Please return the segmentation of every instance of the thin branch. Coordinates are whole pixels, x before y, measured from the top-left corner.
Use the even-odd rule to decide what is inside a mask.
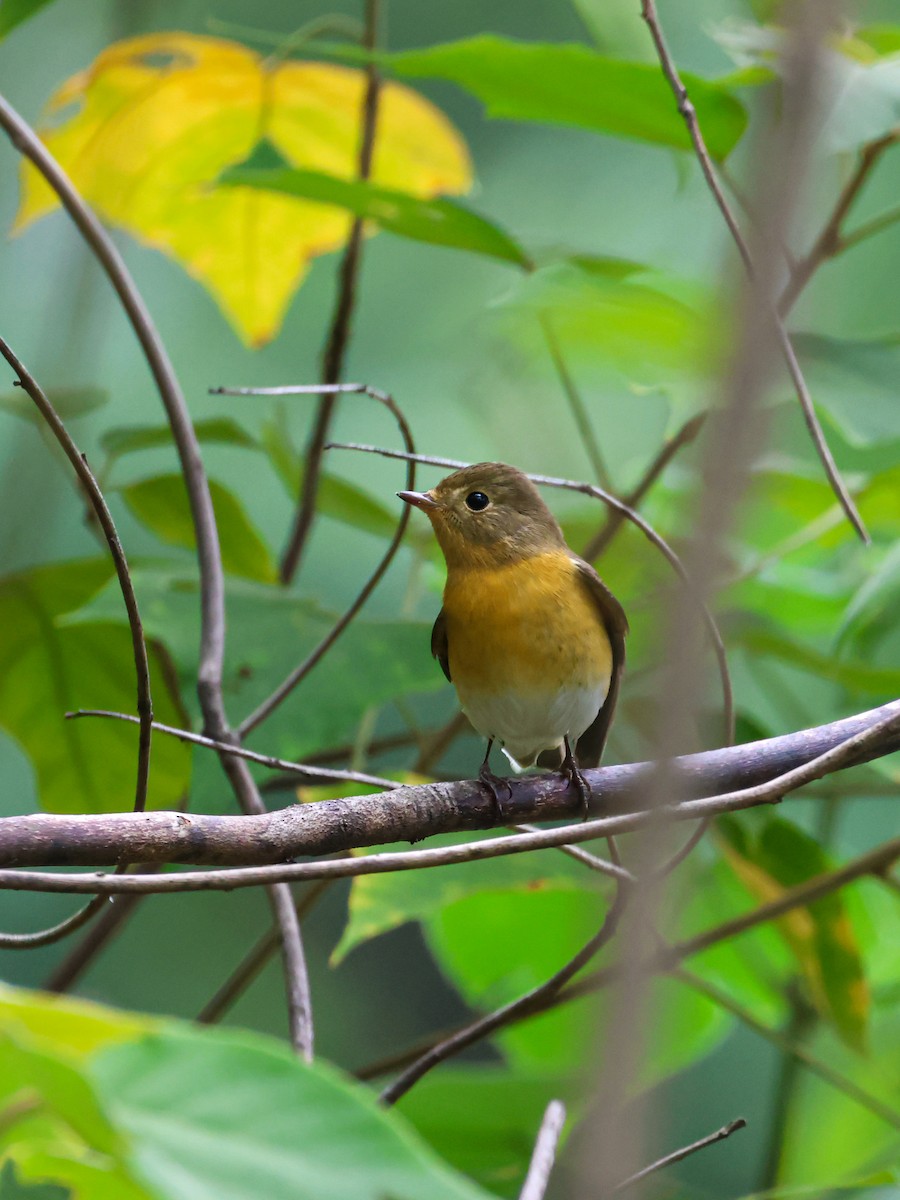
[[[314,521],[324,448],[331,426],[336,399],[335,391],[322,389],[312,432],[307,445],[299,505],[280,567],[281,582],[289,583],[295,576]],[[340,382],[350,336],[351,323],[356,303],[356,293],[365,224],[363,218],[354,218],[339,269],[339,288],[322,362],[322,384],[332,385]],[[375,63],[370,60],[366,66],[366,82],[361,117],[361,131],[357,165],[357,178],[364,181],[370,178],[375,145],[380,79]],[[376,47],[380,0],[366,0],[364,30],[362,42],[364,50],[373,51]]]
[[[674,436],[667,439],[636,485],[623,499],[623,504],[628,508],[635,510],[672,460],[683,447],[696,439],[706,419],[706,413],[699,413],[684,423]],[[626,518],[623,512],[615,510],[608,514],[605,523],[583,548],[582,557],[591,562],[599,558],[611,542]]]
[[[0,124],[16,148],[30,160],[54,191],[112,284],[144,353],[166,411],[186,486],[195,534],[200,582],[201,631],[197,689],[207,733],[221,742],[233,740],[223,703],[222,682],[225,643],[224,578],[216,520],[199,444],[175,371],[142,297],[114,243],[68,177],[26,121],[0,95]],[[223,754],[222,766],[244,811],[265,810],[247,765]],[[285,930],[285,966],[289,996],[308,989],[298,930]],[[302,1048],[305,1054],[311,1054],[312,1035],[308,1009],[301,1023],[309,1029]],[[269,897],[274,906],[287,913],[283,898]]]
[[[556,373],[568,402],[576,427],[598,483],[605,488],[610,486],[610,475],[592,428],[583,400],[570,370],[562,353],[558,338],[549,317],[545,314],[539,318],[545,342]]]
[[[139,732],[137,775],[135,788],[134,811],[143,811],[146,805],[149,776],[153,713],[149,661],[138,605],[127,561],[113,518],[85,456],[81,453],[47,396],[4,339],[0,336],[0,353],[18,376],[18,382],[34,403],[69,460],[86,494],[106,540],[115,569],[129,623],[135,667]]]
[[[335,643],[365,604],[393,560],[402,541],[411,513],[409,506],[402,507],[395,533],[382,557],[353,602],[315,649],[286,678],[238,727],[239,734],[244,737],[269,716],[312,670]],[[415,483],[415,446],[410,428],[401,409],[389,394],[364,384],[347,383],[325,386],[290,385],[267,388],[211,388],[212,394],[231,395],[305,395],[327,393],[365,395],[384,405],[393,416],[401,434],[408,458],[406,489],[413,490]]]
[[[900,836],[864,854],[833,871],[824,873],[787,890],[778,898],[682,942],[663,947],[642,965],[642,970],[656,974],[669,972],[689,957],[759,926],[770,922],[797,908],[805,907],[823,896],[839,890],[856,880],[868,876],[890,881],[890,866],[900,858]],[[521,1020],[578,999],[608,986],[619,975],[617,966],[608,966],[585,976],[569,985],[543,1005],[517,1018]],[[418,1058],[439,1041],[444,1041],[459,1030],[451,1030],[419,1040],[411,1047],[368,1065],[357,1072],[359,1078],[366,1080],[403,1067]]]
[[[713,1133],[662,1158],[639,1171],[617,1185],[613,1190],[617,1192],[623,1191],[656,1172],[676,1163],[709,1146],[726,1139],[739,1130],[746,1127],[747,1121],[743,1118],[737,1118]]]
[[[641,14],[649,29],[663,73],[675,97],[677,108],[684,121],[705,180],[726,223],[750,278],[755,278],[754,266],[747,243],[721,186],[700,128],[695,109],[668,48],[660,25],[654,0],[641,0]],[[869,544],[870,538],[860,515],[838,471],[823,431],[817,417],[811,397],[787,330],[775,306],[768,305],[778,343],[800,403],[806,425],[829,482],[848,519],[864,543]]]
[[[841,246],[842,251],[850,248],[896,224],[900,219],[900,205],[895,205],[843,236]]]
[[[735,1001],[729,994],[707,981],[682,968],[678,968],[671,972],[673,978],[677,979],[705,995],[718,1005],[734,1015],[755,1032],[796,1059],[809,1070],[894,1128],[900,1130],[900,1113],[858,1085],[854,1081],[815,1056],[804,1047],[793,1042],[783,1033],[762,1023],[751,1010]]]
[[[614,935],[630,890],[628,885],[620,882],[615,896],[600,928],[568,962],[548,979],[522,996],[466,1026],[443,1041],[432,1046],[381,1092],[379,1099],[384,1105],[392,1105],[407,1092],[430,1070],[463,1050],[534,1010],[543,1006],[560,992],[561,988],[581,970]]]
[[[329,780],[351,782],[370,785],[390,790],[400,786],[396,781],[365,773],[302,764],[253,751],[244,747],[239,747],[176,727],[154,721],[151,726],[156,731],[174,737],[183,742],[201,746],[258,763],[266,767],[320,782]],[[137,719],[133,715],[108,710],[85,709],[66,713],[67,720],[88,717],[107,718],[136,723]]]
[[[109,904],[109,897],[98,895],[85,904],[77,912],[55,925],[33,933],[0,933],[0,949],[19,950],[29,950],[52,944],[63,939],[81,928]]]
[[[145,897],[137,894],[126,896],[116,896],[96,920],[86,934],[52,970],[42,985],[44,990],[59,994],[68,991],[77,981],[96,957],[121,930],[126,921]],[[154,872],[160,869],[159,864],[150,864],[138,869],[147,872]]]
[[[835,771],[893,751],[900,745],[900,700],[867,713],[779,738],[671,760],[671,786],[677,795],[702,795],[654,810],[631,811],[530,834],[509,835],[455,846],[354,857],[353,861],[297,863],[284,862],[299,855],[330,854],[356,847],[400,840],[417,841],[437,833],[493,827],[498,820],[493,803],[477,780],[403,787],[388,793],[299,805],[254,817],[228,817],[159,812],[70,816],[44,813],[4,818],[0,823],[0,862],[20,865],[85,865],[117,860],[215,863],[248,862],[279,864],[214,872],[188,872],[151,879],[97,875],[34,874],[15,870],[0,871],[0,888],[88,893],[225,889],[286,880],[339,877],[451,864],[582,842],[641,829],[654,822],[691,820],[779,801],[785,794]],[[578,789],[555,773],[511,778],[506,817],[552,820],[581,810]],[[583,772],[595,796],[601,796],[607,811],[640,798],[658,763],[610,766]],[[745,785],[731,791],[715,792],[737,780]]]
[[[899,139],[897,133],[892,133],[862,147],[856,168],[842,189],[820,233],[808,253],[797,262],[792,271],[779,301],[779,311],[782,317],[786,316],[816,271],[826,260],[839,254],[845,247],[842,226],[863,186],[885,151]]]
[[[639,514],[622,501],[598,486],[539,474],[527,473],[527,477],[539,485],[573,491],[598,499],[636,526],[663,555],[695,599],[715,654],[722,687],[725,739],[728,744],[733,743],[735,730],[733,693],[724,643],[715,620],[706,604],[696,596],[681,559],[664,538]],[[329,443],[329,448],[351,450],[451,469],[457,469],[469,465],[459,460],[393,451],[365,443]]]
[[[528,1171],[519,1196],[519,1200],[543,1200],[547,1189],[556,1157],[558,1144],[566,1118],[566,1108],[560,1100],[552,1100],[546,1108],[535,1143]]]

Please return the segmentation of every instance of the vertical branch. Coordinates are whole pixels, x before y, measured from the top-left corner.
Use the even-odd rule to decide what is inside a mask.
[[[334,392],[320,396],[313,427],[307,446],[299,504],[280,567],[281,582],[288,584],[296,574],[314,521],[324,449],[331,427],[337,396]],[[356,301],[356,292],[364,232],[364,219],[355,218],[352,225],[339,270],[338,294],[322,359],[322,384],[333,385],[341,381]],[[358,160],[358,179],[363,180],[370,178],[375,145],[380,78],[374,63],[369,63],[362,110],[361,133]],[[365,28],[362,46],[373,51],[377,42],[380,0],[366,0]]]
[[[689,130],[703,168],[748,268],[738,307],[738,337],[723,385],[721,401],[706,444],[692,541],[686,564],[694,588],[704,603],[714,595],[721,567],[719,557],[762,442],[762,401],[778,348],[784,350],[783,328],[773,320],[776,289],[781,268],[781,248],[806,165],[817,70],[820,29],[806,5],[801,26],[790,33],[786,55],[785,118],[761,152],[759,219],[751,254],[722,195],[689,98],[664,41],[653,0],[642,0],[642,14],[649,25],[661,64]],[[624,917],[621,941],[624,950],[608,1013],[609,1028],[616,1034],[604,1044],[595,1110],[598,1114],[585,1156],[582,1191],[608,1196],[622,1179],[632,1178],[648,1157],[645,1146],[650,1115],[646,1100],[640,1098],[623,1110],[622,1098],[634,1093],[645,1049],[650,972],[647,967],[662,896],[663,875],[653,867],[666,853],[662,824],[647,829],[636,841],[631,867],[642,880]],[[656,719],[658,771],[649,779],[642,807],[652,810],[677,798],[678,784],[668,764],[690,735],[703,684],[698,641],[683,591],[671,600],[667,642],[669,653]]]
[[[560,1100],[552,1100],[546,1108],[534,1147],[527,1175],[519,1196],[519,1200],[542,1200],[545,1195],[556,1156],[558,1144],[566,1117],[566,1109]]]
[[[25,120],[0,95],[0,124],[16,148],[32,162],[59,198],[112,284],[144,353],[167,414],[187,490],[196,539],[201,599],[201,626],[197,689],[206,733],[222,743],[234,740],[224,706],[222,686],[225,640],[225,603],[224,576],[216,520],[199,444],[175,370],[142,297],[113,242],[68,177]],[[304,995],[303,1011],[292,1012],[291,1025],[304,1033],[297,1046],[308,1058],[312,1052],[312,1028],[307,978],[300,935],[292,904],[274,896],[288,885],[276,884],[269,890],[270,902],[287,924],[282,927],[289,998]],[[220,756],[223,768],[244,812],[266,811],[248,766],[225,753]]]

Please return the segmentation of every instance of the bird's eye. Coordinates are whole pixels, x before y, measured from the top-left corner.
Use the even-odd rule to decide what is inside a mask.
[[[476,491],[469,494],[466,498],[465,503],[469,509],[476,512],[483,511],[490,503],[489,497],[484,492]]]

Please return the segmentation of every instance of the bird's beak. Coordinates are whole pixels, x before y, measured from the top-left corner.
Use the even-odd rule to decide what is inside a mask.
[[[425,511],[432,510],[442,507],[434,498],[430,492],[400,491],[396,495],[405,502]]]

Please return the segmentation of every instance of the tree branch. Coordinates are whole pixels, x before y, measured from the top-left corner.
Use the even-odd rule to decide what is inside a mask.
[[[234,740],[223,702],[222,681],[225,641],[224,575],[216,520],[199,444],[175,371],[142,297],[114,243],[68,177],[26,121],[0,95],[0,124],[20,152],[30,160],[55,192],[112,284],[144,353],[166,411],[186,487],[195,533],[200,583],[201,625],[197,691],[207,733],[219,742]],[[306,995],[306,1012],[291,1015],[292,1027],[304,1029],[302,1050],[307,1057],[311,1054],[312,1037],[305,964],[298,926],[284,926],[286,984],[289,996]],[[247,764],[222,753],[222,766],[244,812],[266,811]],[[271,891],[270,903],[290,923],[293,906],[289,893],[282,897]]]
[[[356,300],[356,292],[365,222],[362,218],[354,218],[339,269],[339,288],[322,362],[322,383],[330,386],[320,390],[320,398],[313,429],[307,445],[299,505],[280,567],[280,576],[283,583],[289,583],[296,574],[315,516],[323,452],[331,425],[337,394],[329,387],[339,382],[343,370]],[[375,144],[380,78],[374,62],[369,60],[366,67],[367,80],[363,100],[357,178],[364,181],[370,177]],[[363,48],[371,52],[376,46],[380,2],[376,0],[366,0],[365,26],[362,41]]]
[[[675,97],[677,108],[684,121],[703,175],[736,245],[748,274],[753,280],[755,273],[752,258],[746,241],[721,186],[700,128],[695,109],[664,39],[654,0],[641,0],[641,14],[649,29],[663,73]],[[870,538],[860,515],[838,471],[815,411],[813,403],[789,335],[776,307],[768,305],[778,343],[801,407],[808,430],[829,482],[849,521],[864,543],[869,544]]]
[[[131,636],[136,678],[138,722],[140,727],[134,811],[143,811],[145,807],[149,777],[153,712],[148,655],[137,601],[126,557],[111,513],[86,458],[80,451],[47,396],[4,339],[0,336],[0,353],[17,375],[20,385],[32,400],[65,453],[85,491],[106,540],[115,569],[126,610]]]
[[[85,865],[125,858],[133,862],[275,863],[280,865],[163,875],[157,878],[40,874],[10,870],[0,871],[0,888],[81,893],[158,892],[236,888],[284,880],[343,877],[471,861],[592,840],[644,828],[652,822],[689,820],[780,801],[781,796],[829,773],[891,752],[900,746],[900,700],[867,713],[778,738],[674,759],[669,765],[672,794],[697,796],[650,811],[638,810],[541,831],[418,851],[384,853],[345,860],[296,864],[283,861],[301,855],[321,855],[388,841],[417,841],[436,833],[491,828],[498,819],[492,799],[477,780],[399,788],[390,793],[319,802],[246,818],[159,812],[71,816],[42,813],[0,820],[0,863],[20,865]],[[579,789],[555,773],[511,779],[505,818],[554,820],[581,811]],[[625,808],[646,792],[659,764],[645,763],[600,768],[583,772],[606,811]],[[717,790],[737,782],[746,785],[730,792]]]

